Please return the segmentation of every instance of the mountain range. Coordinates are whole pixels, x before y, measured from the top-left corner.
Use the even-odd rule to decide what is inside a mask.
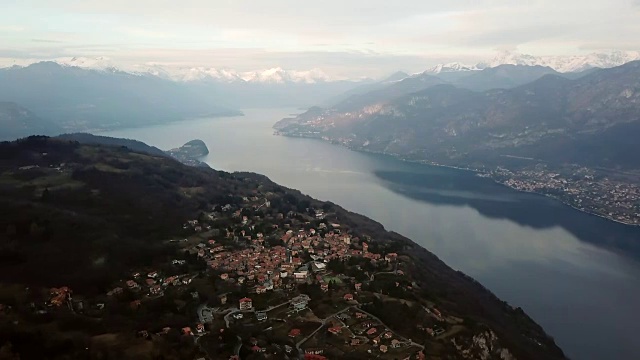
[[[540,77],[536,80],[516,87],[475,91],[468,87],[476,82],[466,79],[467,88],[446,82],[432,75],[420,75],[431,80],[423,90],[401,93],[401,82],[348,100],[327,109],[314,108],[294,119],[285,119],[274,126],[283,134],[329,138],[359,149],[394,154],[417,160],[429,160],[462,165],[480,161],[485,164],[496,163],[504,156],[515,156],[539,159],[550,162],[570,162],[612,168],[640,168],[640,163],[634,155],[640,152],[640,144],[636,140],[640,133],[640,60],[618,67],[593,71],[575,79],[568,79],[548,68],[504,65],[478,72],[472,76],[510,69],[523,69]]]
[[[328,75],[322,70],[318,68],[306,70],[284,69],[280,67],[249,71],[239,71],[227,68],[219,68],[207,66],[173,66],[152,62],[141,64],[127,65],[120,65],[109,58],[101,56],[99,57],[62,57],[49,60],[65,67],[76,67],[84,69],[107,71],[119,71],[142,75],[151,75],[175,81],[188,82],[206,80],[228,83],[239,82],[277,84],[292,83],[302,83],[311,84],[325,82],[334,82],[348,79]],[[548,67],[562,73],[579,72],[594,68],[608,68],[618,66],[631,61],[640,60],[640,51],[615,51],[582,55],[558,56],[536,56],[510,51],[501,51],[491,59],[473,64],[467,64],[459,62],[442,63],[428,68],[423,73],[430,74],[436,74],[473,71],[477,71],[502,65],[519,65]],[[39,62],[35,60],[18,61],[15,66],[24,67]],[[354,82],[362,81],[359,79]]]
[[[51,135],[61,132],[75,132],[131,126],[139,126],[205,116],[239,115],[242,108],[277,107],[307,107],[318,104],[325,108],[334,108],[340,111],[356,111],[365,106],[391,100],[438,85],[450,84],[456,87],[476,91],[513,88],[536,80],[546,75],[560,75],[570,79],[580,78],[599,67],[609,67],[640,57],[640,53],[626,52],[615,52],[608,54],[596,54],[580,57],[536,57],[511,53],[504,53],[489,61],[470,66],[455,63],[442,65],[414,75],[398,72],[381,81],[375,82],[367,79],[354,81],[334,79],[318,69],[303,71],[276,68],[260,71],[239,72],[231,69],[219,69],[211,67],[193,67],[173,68],[154,63],[120,68],[111,60],[103,57],[91,58],[81,57],[59,58],[52,61],[27,63],[0,69],[0,101],[10,102],[34,115],[25,117],[19,125],[4,118],[2,127],[3,139],[39,134]]]
[[[579,72],[594,68],[609,68],[622,65],[631,61],[640,60],[640,51],[614,51],[607,53],[594,53],[586,55],[556,56],[536,56],[508,51],[503,51],[498,54],[492,59],[474,64],[464,64],[459,62],[455,62],[435,65],[424,72],[430,74],[438,74],[451,72],[477,71],[481,70],[507,64],[514,65],[539,66],[548,67],[562,73]]]
[[[83,66],[62,65],[56,62],[39,62],[24,67],[16,66],[0,69],[0,101],[14,103],[53,125],[62,132],[76,132],[123,127],[140,126],[197,117],[240,115],[239,108],[309,106],[319,99],[323,99],[348,90],[360,84],[347,81],[321,82],[281,82],[293,76],[279,70],[271,72],[267,75],[283,80],[270,82],[265,74],[254,75],[261,80],[249,81],[222,82],[209,78],[187,81],[178,81],[145,73],[125,72],[113,67],[100,67],[92,62],[79,63],[77,59],[70,63]],[[7,121],[2,121],[2,139],[10,140],[20,136],[57,134],[52,127],[44,129],[33,121],[25,118],[21,126]]]
[[[70,132],[129,126],[137,126],[183,119],[187,117],[241,114],[209,94],[196,91],[175,82],[151,76],[136,75],[116,70],[104,71],[88,70],[76,67],[64,67],[54,62],[41,62],[25,67],[13,67],[0,70],[0,101],[14,102],[28,109],[38,116],[56,125],[65,131]],[[35,132],[31,132],[24,135],[31,135]],[[28,131],[36,131],[37,127]]]
[[[313,83],[338,81],[343,79],[331,77],[318,68],[307,70],[286,70],[280,67],[250,71],[237,71],[233,69],[197,66],[193,67],[184,66],[178,67],[164,66],[158,63],[137,64],[130,66],[118,66],[111,59],[104,57],[63,57],[49,60],[64,67],[73,67],[85,69],[111,72],[118,71],[141,75],[153,75],[164,79],[182,82],[188,82],[205,80],[216,81],[227,83],[240,82],[273,84],[298,83],[315,84]],[[27,61],[15,67],[24,67],[38,62]]]

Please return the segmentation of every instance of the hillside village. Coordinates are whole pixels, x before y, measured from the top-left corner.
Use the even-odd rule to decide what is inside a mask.
[[[157,310],[161,319],[164,306],[192,309],[190,319],[178,325],[171,321],[138,328],[130,337],[152,342],[174,334],[190,339],[209,358],[244,359],[277,356],[281,358],[334,359],[352,355],[356,358],[425,359],[428,355],[455,350],[456,336],[468,330],[463,319],[455,317],[416,297],[413,292],[420,288],[404,270],[405,258],[392,251],[392,246],[379,243],[367,236],[351,233],[331,212],[320,209],[304,208],[302,212],[290,211],[285,214],[273,209],[271,201],[276,195],[258,193],[251,197],[244,197],[239,205],[214,205],[209,212],[185,223],[182,230],[193,234],[183,239],[166,240],[177,247],[174,259],[158,266],[133,269],[130,277],[117,283],[102,296],[88,298],[66,286],[50,289],[48,298],[43,304],[31,304],[40,315],[60,312],[91,317],[108,317],[111,312],[133,315]],[[418,320],[409,331],[401,332],[383,321],[385,303],[412,308]]]
[[[574,165],[565,166],[560,168],[550,168],[542,164],[533,167],[519,170],[509,170],[501,167],[483,175],[492,178],[498,182],[517,190],[542,194],[556,198],[577,209],[628,225],[640,225],[640,188],[637,184],[622,180],[626,174],[613,176],[590,168]],[[634,176],[632,173],[625,176]]]
[[[0,282],[0,338],[10,339],[0,345],[0,353],[17,354],[26,359],[49,354],[51,359],[67,356],[109,359],[425,359],[499,359],[526,358],[538,351],[563,357],[553,342],[521,309],[509,306],[463,274],[454,271],[425,250],[405,238],[385,231],[380,225],[331,203],[321,202],[275,184],[260,175],[244,173],[232,174],[185,166],[169,159],[132,152],[118,147],[87,146],[65,141],[34,138],[4,146],[12,153],[29,159],[2,162],[2,191],[10,211],[2,244],[5,255],[12,250],[19,261],[6,267],[21,279]],[[68,215],[71,210],[91,215],[78,222],[78,217]],[[25,223],[15,216],[26,211],[30,214]],[[69,230],[83,228],[70,240]],[[29,198],[31,209],[20,206]]]
[[[187,290],[193,279],[202,274],[212,280],[213,288],[218,289],[216,298],[200,304],[192,322],[179,329],[183,336],[193,336],[195,341],[229,330],[248,336],[234,346],[234,353],[224,354],[230,358],[239,357],[242,349],[259,354],[279,354],[315,359],[336,358],[352,352],[393,359],[425,359],[424,347],[398,334],[365,309],[377,299],[382,299],[383,288],[389,286],[408,293],[412,287],[409,278],[405,276],[398,255],[376,245],[371,248],[367,241],[343,232],[340,224],[327,221],[323,210],[312,210],[305,213],[277,213],[275,217],[247,216],[252,210],[271,206],[269,200],[254,196],[243,198],[244,206],[239,209],[231,205],[213,206],[217,210],[204,215],[205,221],[194,219],[184,224],[184,228],[193,230],[196,235],[178,241],[184,258],[171,260],[171,265],[181,268],[206,264],[206,272],[177,274],[145,269],[132,274],[131,278],[109,291],[106,296],[117,299],[126,289],[137,295],[130,303],[132,309],[143,307],[146,302],[165,295],[165,289],[181,289],[200,301],[201,294]],[[441,335],[453,325],[462,323],[461,319],[445,318],[437,308],[424,306],[424,310],[432,318],[421,324],[420,332],[432,337]],[[213,229],[209,224],[230,218],[236,224],[223,232]],[[140,330],[139,335],[146,338],[166,333],[171,330],[164,326],[161,332],[153,335],[153,329]],[[268,237],[254,229],[265,221],[272,223]],[[251,336],[257,330],[268,334]]]

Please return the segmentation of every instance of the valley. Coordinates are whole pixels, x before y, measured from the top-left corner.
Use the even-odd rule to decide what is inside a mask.
[[[567,360],[637,359],[640,350],[640,140],[640,0],[507,1],[365,0],[167,1],[31,0],[10,2],[0,14],[0,360]]]
[[[371,93],[357,95],[357,102],[348,99],[328,109],[314,108],[294,118],[284,119],[274,126],[278,134],[321,139],[356,150],[393,155],[404,160],[470,169],[518,190],[536,192],[557,198],[578,209],[630,225],[638,225],[640,221],[640,202],[637,175],[640,165],[634,155],[640,150],[635,139],[639,132],[638,83],[640,62],[631,62],[619,67],[595,71],[573,80],[554,74],[547,74],[528,84],[480,92],[456,87],[450,84],[424,83],[421,91],[392,95],[391,89],[400,89],[403,82],[416,81],[410,78]]]

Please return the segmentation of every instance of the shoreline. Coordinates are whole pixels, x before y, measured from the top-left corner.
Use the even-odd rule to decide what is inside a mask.
[[[276,130],[273,135],[281,136],[313,139],[344,147],[350,150],[370,154],[385,155],[401,161],[424,165],[447,168],[474,173],[476,176],[480,174],[488,174],[488,173],[480,170],[449,165],[435,163],[424,160],[413,160],[404,158],[399,155],[395,154],[378,151],[372,151],[364,149],[357,149],[333,140],[327,140],[319,137],[285,134],[283,134]],[[594,216],[623,225],[636,228],[636,227],[640,227],[640,224],[628,223],[587,210],[579,208],[562,199],[552,195],[539,192],[523,190],[512,187],[502,183],[490,176],[485,176],[495,183],[510,189],[520,192],[542,196],[552,199],[575,210],[589,215]]]

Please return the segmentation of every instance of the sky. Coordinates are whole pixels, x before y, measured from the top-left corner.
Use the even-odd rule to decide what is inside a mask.
[[[332,75],[354,77],[387,74],[398,70],[419,71],[437,63],[453,61],[475,62],[491,58],[496,52],[505,50],[538,55],[567,55],[616,50],[640,50],[640,0],[322,0],[318,1],[288,0],[3,0],[0,15],[0,65],[73,56],[107,57],[117,65],[127,65],[152,63],[167,66],[203,66],[248,71],[278,67],[302,70],[318,68]]]

